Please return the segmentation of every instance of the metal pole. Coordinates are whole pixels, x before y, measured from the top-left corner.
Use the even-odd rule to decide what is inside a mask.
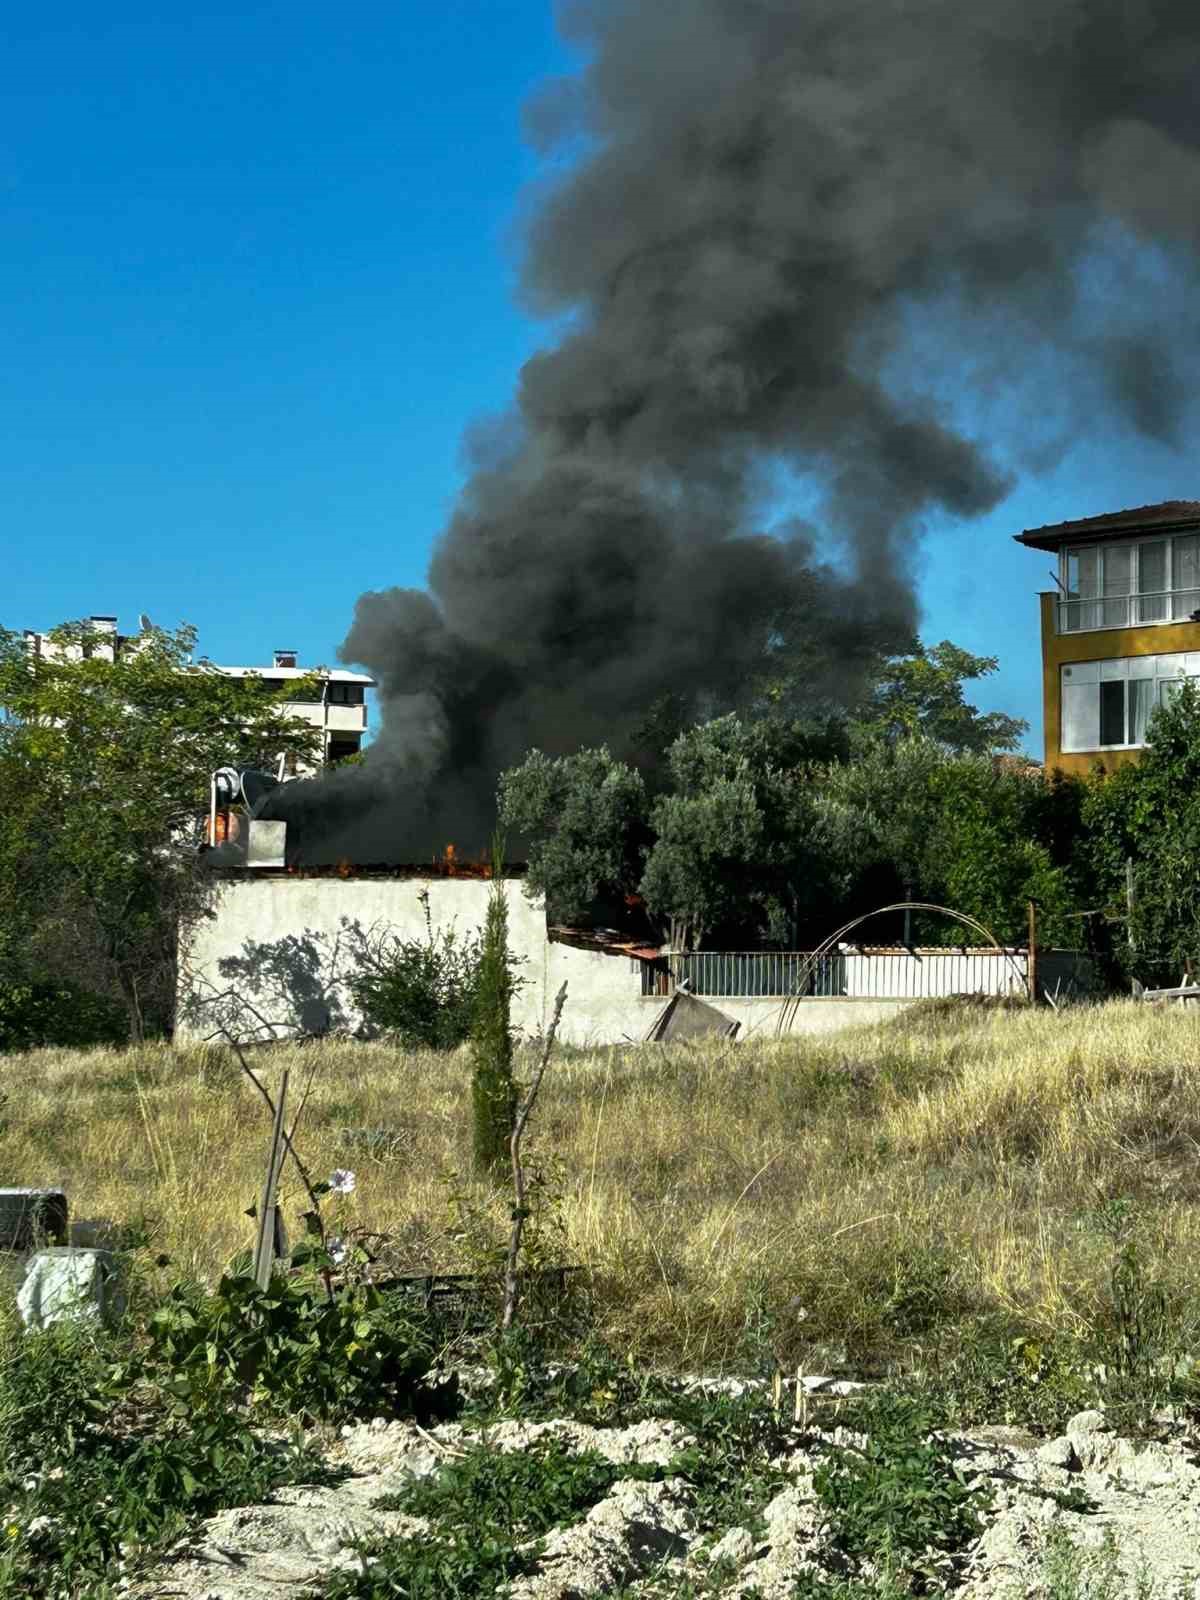
[[[1134,877],[1134,866],[1132,858],[1126,858],[1126,893],[1127,915],[1127,942],[1131,952],[1135,947],[1135,943],[1133,931],[1133,921],[1136,904]]]
[[[1028,903],[1028,946],[1027,969],[1030,1003],[1036,1003],[1037,997],[1037,943],[1036,910],[1035,902],[1031,899]]]

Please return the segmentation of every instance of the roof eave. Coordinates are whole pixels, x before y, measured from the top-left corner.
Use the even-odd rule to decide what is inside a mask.
[[[1069,524],[1029,530],[1013,535],[1014,541],[1032,549],[1052,553],[1067,545],[1091,544],[1137,537],[1150,537],[1175,533],[1200,531],[1200,514],[1168,520],[1137,522],[1102,528],[1086,528]]]

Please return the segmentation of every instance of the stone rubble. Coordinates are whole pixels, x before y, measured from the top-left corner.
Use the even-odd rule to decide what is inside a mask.
[[[958,1600],[1048,1600],[1038,1575],[1047,1541],[1063,1531],[1083,1550],[1099,1550],[1112,1530],[1126,1592],[1155,1600],[1200,1600],[1200,1468],[1185,1441],[1139,1444],[1112,1434],[1098,1411],[1074,1416],[1062,1438],[1042,1442],[999,1427],[954,1440],[960,1470],[990,1483],[995,1498],[986,1529],[961,1566]],[[301,1596],[326,1573],[355,1567],[354,1541],[369,1533],[419,1536],[427,1527],[418,1519],[375,1509],[375,1502],[414,1475],[429,1474],[470,1444],[484,1439],[496,1450],[517,1450],[552,1435],[576,1451],[595,1450],[610,1461],[668,1463],[693,1440],[679,1423],[653,1420],[622,1428],[597,1428],[569,1421],[502,1422],[478,1431],[453,1423],[422,1431],[411,1424],[379,1421],[345,1428],[326,1454],[351,1474],[338,1486],[281,1489],[272,1504],[220,1512],[153,1577],[128,1591],[141,1600],[262,1600]],[[800,1448],[779,1461],[791,1480],[767,1506],[758,1528],[734,1527],[715,1537],[698,1525],[685,1480],[621,1480],[577,1525],[550,1534],[535,1572],[510,1586],[511,1600],[585,1600],[621,1591],[669,1597],[689,1579],[717,1578],[726,1600],[754,1593],[764,1600],[786,1600],[805,1568],[833,1576],[853,1571],[826,1541],[810,1478],[817,1456]],[[856,1441],[841,1427],[823,1437],[826,1449]],[[1069,1509],[1071,1491],[1085,1495],[1090,1510]]]

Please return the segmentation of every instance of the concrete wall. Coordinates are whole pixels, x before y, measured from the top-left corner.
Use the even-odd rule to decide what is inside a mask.
[[[220,887],[215,917],[200,924],[181,954],[181,1039],[204,1037],[233,1002],[216,1003],[216,997],[233,989],[258,1012],[262,1025],[243,1008],[239,1029],[283,1036],[328,1025],[355,1027],[359,1021],[344,984],[354,967],[354,942],[389,928],[404,937],[424,939],[427,926],[420,893],[427,892],[433,929],[456,927],[463,935],[482,928],[490,883],[470,878],[257,877],[232,880]],[[537,1034],[548,1024],[557,990],[565,978],[569,997],[558,1036],[566,1042],[589,1044],[641,1038],[665,1002],[640,998],[640,963],[632,959],[572,949],[546,940],[544,910],[527,899],[519,880],[507,880],[510,944],[525,982],[514,1003],[513,1022],[524,1034]]]
[[[824,1034],[849,1027],[891,1020],[916,1002],[912,998],[803,998],[795,1008],[794,1016],[788,1029],[788,1036]],[[775,1037],[784,1002],[777,998],[714,998],[708,1002],[741,1024],[737,1039],[755,1038],[766,1039]]]
[[[223,1020],[243,1036],[272,1037],[358,1026],[359,1022],[345,983],[356,968],[355,943],[390,929],[404,937],[425,938],[424,892],[435,931],[452,926],[465,935],[482,927],[491,883],[472,878],[358,878],[246,875],[221,886],[213,919],[202,922],[181,954],[180,1039],[204,1038]],[[667,1002],[663,996],[643,996],[641,963],[634,959],[573,948],[547,940],[543,906],[527,899],[520,880],[507,880],[510,943],[525,981],[514,1002],[513,1024],[528,1037],[545,1031],[560,984],[568,982],[568,998],[558,1037],[580,1046],[642,1041]],[[821,1033],[891,1018],[914,1001],[898,984],[896,958],[845,957],[862,986],[833,997],[806,998],[796,1007],[791,1034]],[[1025,977],[1025,955],[956,957],[947,952],[944,987],[925,992],[1019,991]],[[710,1003],[741,1024],[738,1038],[774,1036],[783,1004],[780,997],[711,997]],[[1078,970],[1076,957],[1047,952],[1040,958],[1039,981],[1052,992]]]

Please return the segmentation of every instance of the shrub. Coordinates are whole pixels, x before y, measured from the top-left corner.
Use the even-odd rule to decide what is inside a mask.
[[[369,950],[366,967],[349,984],[355,1002],[368,1024],[393,1035],[404,1047],[444,1050],[463,1044],[470,1034],[479,979],[481,943],[478,935],[460,936],[455,928],[444,928],[435,935],[431,921],[428,891],[420,893],[426,920],[425,940],[386,936]]]
[[[264,1291],[250,1277],[231,1272],[223,1276],[214,1294],[203,1294],[177,1284],[149,1319],[152,1357],[177,1401],[197,1410],[244,1400],[283,1417],[321,1419],[373,1416],[384,1413],[430,1416],[444,1405],[448,1396],[426,1383],[435,1355],[430,1335],[397,1297],[364,1284],[332,1295],[315,1275],[300,1279],[276,1272]]]
[[[50,1046],[81,1048],[101,1044],[124,1043],[128,1037],[128,1021],[123,1008],[108,999],[67,983],[26,983],[0,982],[0,1054]]]

